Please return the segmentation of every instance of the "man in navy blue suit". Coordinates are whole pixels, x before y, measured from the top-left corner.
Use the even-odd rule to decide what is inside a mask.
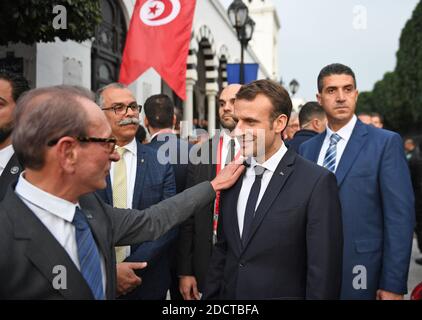
[[[137,103],[132,93],[126,86],[116,83],[111,83],[97,92],[97,104],[102,108],[111,126],[113,134],[117,140],[117,152],[122,156],[118,162],[112,164],[110,174],[107,178],[107,188],[97,192],[107,203],[117,207],[144,209],[176,194],[176,188],[173,170],[170,164],[161,164],[158,160],[154,149],[140,143],[135,137],[139,124],[139,114],[141,107]],[[116,248],[117,272],[117,294],[126,299],[165,299],[170,282],[170,271],[166,257],[169,233],[175,232],[171,230],[157,240],[143,243],[138,246]],[[137,271],[143,267],[142,261],[148,263],[145,270]],[[138,273],[142,271],[142,278]]]
[[[176,119],[174,112],[174,105],[170,97],[164,94],[151,95],[145,102],[144,107],[145,116],[144,121],[145,126],[151,135],[151,140],[148,145],[157,150],[157,156],[160,162],[165,164],[170,163],[174,170],[176,185],[176,194],[185,190],[187,186],[187,182],[189,158],[189,152],[192,146],[187,140],[179,139],[172,129],[175,125]],[[168,233],[169,240],[168,253],[168,264],[171,271],[171,281],[170,292],[172,300],[183,300],[179,290],[179,278],[176,271],[177,245],[178,228],[176,227],[173,231]]]
[[[293,150],[297,152],[301,144],[320,133],[325,131],[326,123],[327,122],[325,112],[317,101],[310,101],[303,105],[300,110],[299,114],[299,118],[300,130],[296,132],[292,140],[288,141],[288,148]]]
[[[335,176],[330,172],[298,156],[296,152],[287,149],[281,137],[282,132],[286,127],[293,106],[286,90],[278,83],[268,80],[258,80],[242,86],[236,95],[234,110],[234,118],[238,122],[232,134],[238,137],[242,154],[250,159],[250,165],[243,176],[232,188],[221,194],[217,242],[214,247],[206,279],[203,299],[338,299],[341,285],[342,235],[341,210]]]
[[[363,124],[355,115],[358,94],[354,72],[348,67],[341,64],[332,64],[323,68],[318,77],[318,91],[317,98],[327,114],[328,124],[326,131],[302,144],[299,150],[301,155],[325,167],[335,173],[340,194],[342,209],[344,242],[343,257],[343,271],[341,299],[402,299],[407,290],[407,280],[415,220],[413,191],[401,139],[396,133]]]

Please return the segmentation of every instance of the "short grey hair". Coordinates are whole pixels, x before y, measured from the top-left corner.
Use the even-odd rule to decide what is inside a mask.
[[[107,89],[112,88],[124,89],[128,89],[129,88],[125,85],[120,83],[114,82],[98,89],[95,94],[95,101],[102,109],[104,102],[103,92]]]
[[[83,90],[79,87],[65,86],[55,86],[30,90],[19,99],[14,111],[15,127],[12,134],[13,147],[20,163],[26,168],[37,170],[43,168],[45,161],[45,151],[48,147],[48,143],[53,140],[66,136],[86,136],[89,122],[86,112],[80,100],[86,99],[91,100],[92,96],[87,93],[90,91]]]

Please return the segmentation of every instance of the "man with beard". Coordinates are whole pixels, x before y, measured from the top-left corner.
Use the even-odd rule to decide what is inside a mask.
[[[118,83],[111,83],[97,92],[97,103],[102,109],[112,129],[112,133],[117,140],[117,151],[122,159],[111,165],[110,174],[107,178],[107,185],[106,189],[99,191],[99,195],[103,198],[105,202],[119,208],[129,208],[144,209],[176,194],[176,188],[173,170],[170,164],[160,164],[157,158],[155,150],[138,142],[135,137],[139,124],[139,114],[141,110],[132,93],[126,86]],[[126,299],[165,299],[170,284],[165,274],[169,274],[169,267],[162,255],[167,254],[166,247],[163,243],[167,241],[165,236],[155,241],[144,243],[138,246],[116,247],[117,275],[117,294]],[[148,262],[147,268],[142,271],[142,280],[138,270],[144,265],[140,262]]]
[[[0,70],[0,201],[4,198],[5,194],[10,183],[17,179],[22,169],[14,152],[11,140],[11,134],[13,127],[13,119],[12,115],[18,99],[25,91],[29,90],[28,82],[21,76],[5,70]]]
[[[203,289],[205,278],[215,239],[217,228],[219,196],[217,195],[216,201],[206,206],[199,210],[180,227],[179,246],[177,259],[178,263],[179,285],[180,292],[185,300],[200,299],[200,293]],[[219,99],[219,119],[223,130],[220,135],[216,135],[201,146],[195,145],[193,149],[197,148],[197,155],[202,159],[200,163],[188,166],[188,176],[187,187],[192,186],[204,181],[212,179],[224,166],[235,158],[239,150],[238,142],[230,134],[236,125],[236,123],[233,117],[235,97],[241,86],[240,84],[231,84],[222,90]]]

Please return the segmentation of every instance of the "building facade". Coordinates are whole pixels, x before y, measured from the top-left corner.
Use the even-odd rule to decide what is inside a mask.
[[[126,34],[134,7],[135,0],[101,0],[101,6],[103,21],[97,28],[95,38],[81,43],[73,41],[57,41],[50,43],[37,43],[33,45],[13,44],[6,47],[0,47],[0,61],[2,65],[7,64],[12,65],[28,79],[32,87],[41,87],[61,84],[80,85],[94,91],[110,82],[117,81],[123,52]],[[186,86],[187,100],[181,101],[170,89],[155,70],[151,68],[129,86],[134,93],[137,100],[141,105],[151,94],[166,93],[173,98],[177,107],[183,109],[183,118],[186,122],[186,134],[191,134],[193,119],[207,119],[209,132],[219,127],[217,120],[217,94],[227,83],[226,63],[238,63],[240,59],[240,45],[237,36],[228,19],[226,9],[219,0],[197,0],[187,63]],[[259,63],[258,78],[278,79],[277,46],[277,34],[280,27],[278,17],[270,0],[244,0],[250,8],[250,15],[256,22],[256,30],[250,45],[245,51],[245,63]]]

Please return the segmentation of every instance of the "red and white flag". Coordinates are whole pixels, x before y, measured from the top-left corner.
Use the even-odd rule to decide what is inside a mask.
[[[129,30],[127,35],[120,73],[119,83],[129,84],[136,80],[141,74],[151,67],[155,69],[180,98],[186,99],[186,67],[194,13],[196,0],[137,0],[131,20]]]

